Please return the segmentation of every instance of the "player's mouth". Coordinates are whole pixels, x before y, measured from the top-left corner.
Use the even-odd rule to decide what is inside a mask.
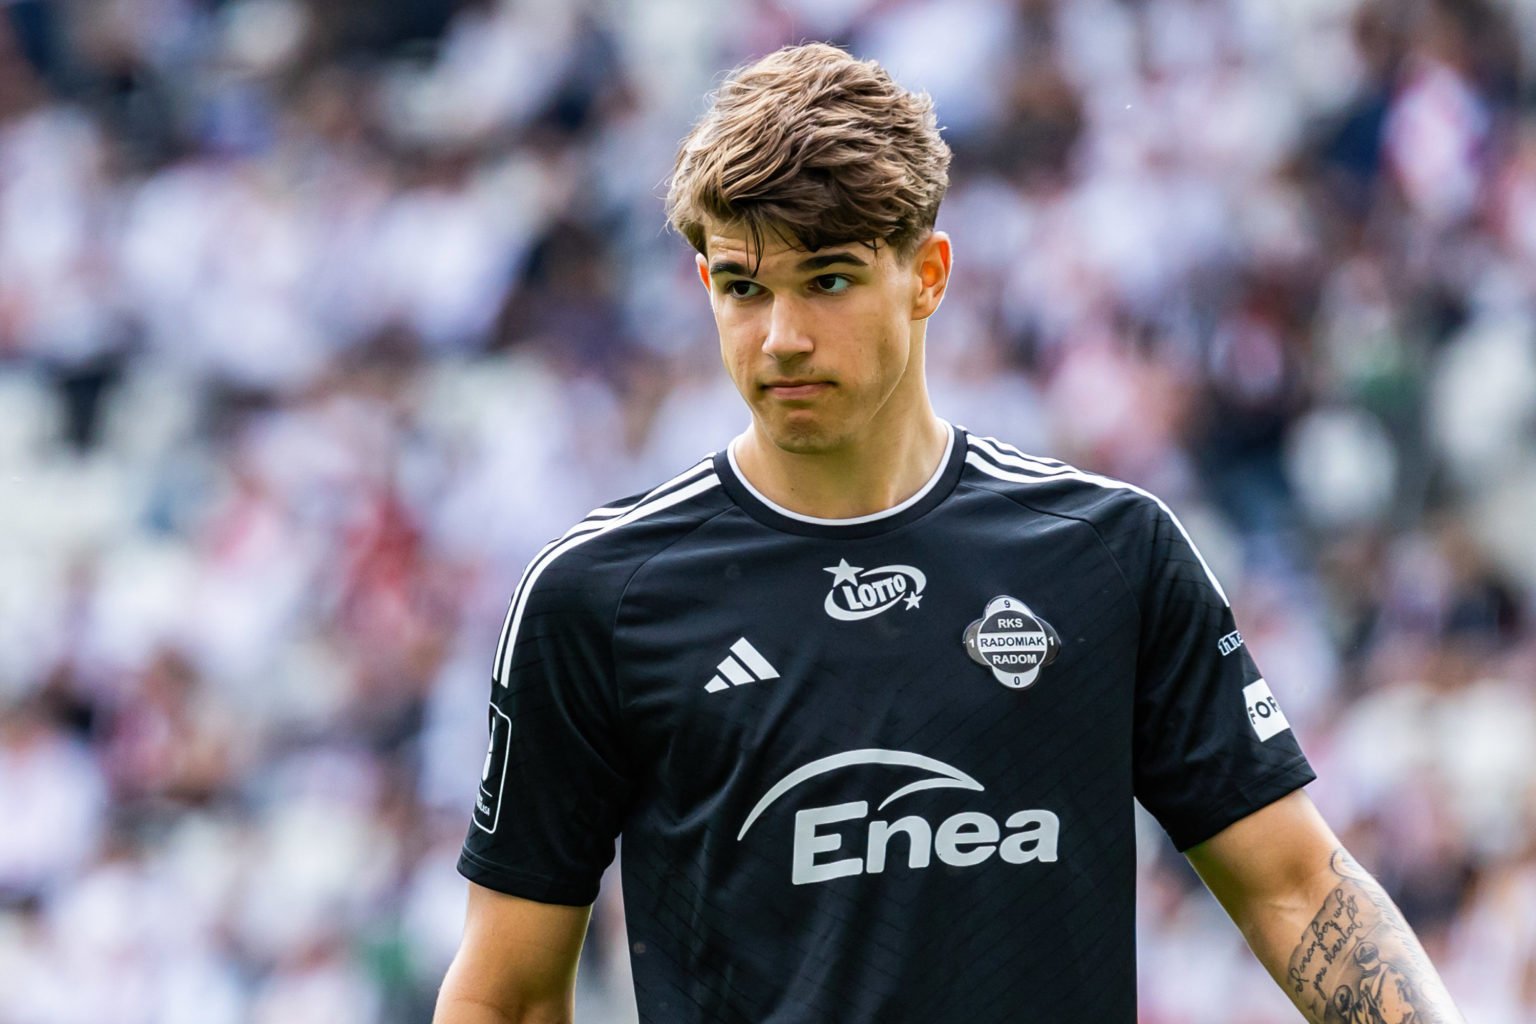
[[[768,395],[781,400],[792,401],[812,398],[835,386],[829,381],[806,379],[786,379],[767,382],[761,387]]]

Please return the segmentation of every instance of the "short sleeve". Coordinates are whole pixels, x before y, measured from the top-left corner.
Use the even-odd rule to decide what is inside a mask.
[[[597,570],[572,554],[549,565],[534,560],[514,597],[496,654],[487,719],[489,740],[471,823],[458,866],[464,877],[492,889],[542,902],[581,906],[596,899],[600,876],[611,861],[630,786],[622,752],[612,655],[612,614],[602,608],[601,588],[588,576]]]
[[[1146,558],[1140,603],[1142,615],[1138,655],[1135,721],[1135,786],[1137,798],[1160,822],[1182,851],[1316,778],[1268,683],[1261,675],[1238,630],[1226,595],[1175,516],[1160,503],[1148,500],[1142,536]]]

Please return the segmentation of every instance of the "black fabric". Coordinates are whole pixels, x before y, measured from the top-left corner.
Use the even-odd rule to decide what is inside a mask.
[[[1233,613],[1218,593],[1193,548],[1165,509],[1149,509],[1146,575],[1141,585],[1144,612],[1140,646],[1136,749],[1136,791],[1138,799],[1157,817],[1181,851],[1206,839],[1253,810],[1257,803],[1312,781],[1312,773],[1289,731],[1262,741],[1251,722],[1243,688],[1263,679],[1245,644],[1223,653],[1222,638],[1241,644]]]
[[[504,721],[505,751],[494,734],[487,775],[506,769],[493,832],[472,824],[460,869],[476,882],[535,900],[586,903],[622,831],[626,913],[641,1020],[659,1022],[1134,1022],[1134,799],[1140,797],[1182,847],[1197,842],[1312,778],[1291,731],[1260,739],[1243,691],[1260,677],[1234,633],[1230,610],[1170,515],[1149,495],[960,433],[932,491],[896,516],[850,525],[786,520],[751,496],[718,459],[650,500],[581,527],[531,565],[505,683],[494,682],[491,721]],[[1060,649],[1029,686],[1013,690],[968,654],[962,637],[994,598],[1007,596],[1053,627]]]

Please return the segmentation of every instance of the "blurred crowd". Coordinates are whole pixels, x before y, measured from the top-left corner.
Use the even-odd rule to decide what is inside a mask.
[[[318,0],[0,0],[0,1024],[382,1024],[425,1020],[462,923],[464,884],[453,871],[482,757],[490,662],[504,607],[526,558],[591,507],[671,475],[739,430],[746,416],[717,366],[712,322],[685,243],[664,230],[661,197],[675,147],[723,69],[785,43],[828,38],[934,95],[956,165],[940,224],[956,238],[957,276],[928,343],[935,404],[954,422],[1155,490],[1180,512],[1233,596],[1239,624],[1321,776],[1310,792],[1347,843],[1402,904],[1471,1021],[1517,1024],[1536,1018],[1536,1],[1527,0]],[[1143,1024],[1277,1024],[1297,1017],[1155,825],[1144,820],[1140,929]],[[617,881],[604,887],[579,984],[582,1024],[632,1020]]]

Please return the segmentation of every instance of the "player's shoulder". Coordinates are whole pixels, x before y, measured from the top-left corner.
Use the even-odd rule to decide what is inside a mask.
[[[716,514],[727,504],[711,454],[656,486],[604,504],[592,510],[536,554],[525,571],[525,580],[535,573],[552,581],[577,577],[588,587],[606,578],[627,578],[634,566],[671,545],[680,536]]]
[[[602,636],[610,626],[629,580],[642,564],[721,510],[720,483],[711,455],[655,487],[594,509],[561,535],[548,543],[530,558],[510,601],[496,658],[496,679],[506,679],[512,654],[529,635]]]
[[[1121,525],[1131,521],[1144,521],[1167,509],[1159,498],[1134,484],[1080,468],[1054,458],[1031,454],[997,438],[966,432],[967,477],[972,484],[1000,493],[1022,506],[1044,514],[1080,519],[1103,525]]]
[[[1198,565],[1224,602],[1227,596],[1179,518],[1160,497],[1132,483],[1077,468],[1059,460],[1026,454],[1013,446],[989,437],[967,434],[966,463],[972,484],[1000,493],[1032,513],[1064,517],[1088,523],[1114,559],[1133,581],[1151,579],[1157,565],[1176,551],[1194,555],[1185,562]]]

